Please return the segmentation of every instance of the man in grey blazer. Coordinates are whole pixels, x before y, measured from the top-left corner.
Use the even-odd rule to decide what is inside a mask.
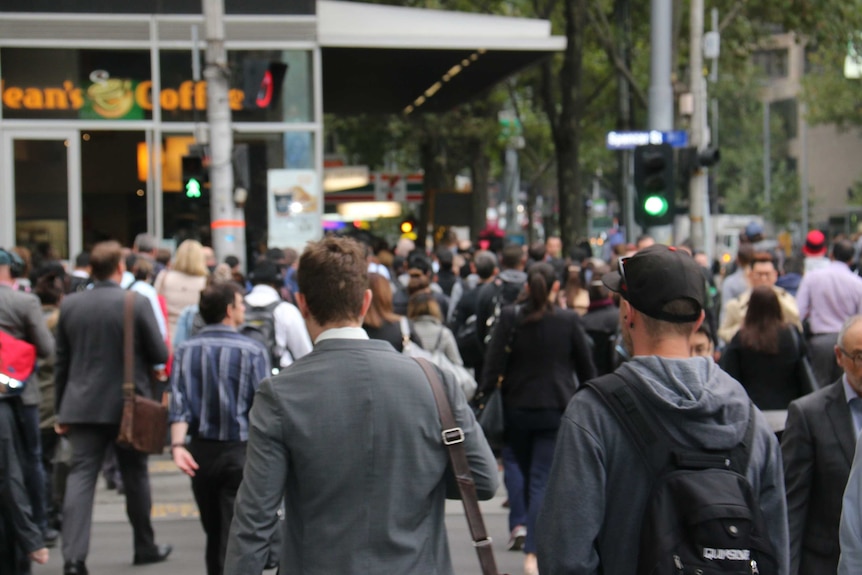
[[[68,434],[73,453],[63,506],[62,549],[64,560],[64,575],[87,575],[85,560],[88,553],[96,482],[107,447],[115,441],[122,415],[124,302],[127,292],[119,286],[125,267],[120,244],[114,241],[98,243],[91,252],[92,275],[96,281],[93,289],[68,296],[62,302],[57,330],[55,380],[55,409],[57,413],[56,433]],[[167,545],[156,545],[150,517],[151,501],[146,454],[115,446],[118,462],[126,490],[126,504],[134,534],[134,564],[144,564],[164,560],[172,549]],[[134,378],[137,394],[150,395],[150,374],[152,366],[167,361],[167,351],[151,307],[143,296],[134,293]]]
[[[444,522],[444,498],[459,496],[441,436],[441,426],[431,388],[417,362],[396,352],[388,342],[370,339],[360,326],[371,301],[363,249],[351,239],[328,238],[308,246],[299,261],[297,302],[315,345],[314,350],[274,377],[263,381],[252,405],[244,480],[238,492],[225,565],[226,575],[258,575],[265,565],[268,539],[276,526],[279,503],[285,501],[284,541],[280,562],[280,573],[336,573],[344,575],[374,573],[453,573]],[[440,372],[458,425],[464,430],[464,445],[480,499],[492,498],[499,482],[495,458],[453,378]]]
[[[842,497],[850,472],[856,444],[856,438],[862,424],[862,340],[862,316],[856,315],[848,319],[841,329],[835,351],[838,364],[845,370],[844,376],[833,384],[792,402],[788,409],[788,418],[781,442],[784,463],[790,537],[791,561],[791,575],[817,575],[836,573],[840,554],[839,541],[839,524],[842,508]]]

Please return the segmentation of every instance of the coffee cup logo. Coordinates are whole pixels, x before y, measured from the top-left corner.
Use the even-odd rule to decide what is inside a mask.
[[[90,79],[93,83],[87,90],[87,96],[91,103],[94,112],[107,119],[119,119],[129,113],[134,105],[134,92],[131,80],[127,79],[111,78],[108,72],[104,70],[96,70],[90,74]]]

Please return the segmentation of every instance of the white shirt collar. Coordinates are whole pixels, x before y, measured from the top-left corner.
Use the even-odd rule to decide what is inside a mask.
[[[363,328],[359,327],[343,327],[339,328],[334,328],[326,330],[315,339],[314,343],[316,346],[319,342],[331,339],[343,339],[364,340],[368,340],[369,336]]]

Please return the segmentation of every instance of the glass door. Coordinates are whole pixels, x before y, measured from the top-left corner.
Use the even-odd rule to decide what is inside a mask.
[[[38,130],[3,131],[2,145],[3,187],[4,193],[0,194],[0,208],[3,214],[0,218],[0,247],[22,246],[31,251],[33,265],[37,266],[45,259],[72,259],[82,250],[81,223],[80,137],[77,130],[42,131]]]

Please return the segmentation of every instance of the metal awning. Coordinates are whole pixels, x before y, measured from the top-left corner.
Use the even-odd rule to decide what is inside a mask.
[[[505,78],[565,47],[565,38],[551,35],[550,22],[542,20],[367,4],[332,0],[318,0],[318,40],[322,50],[324,112],[341,114],[444,111],[481,94]]]

